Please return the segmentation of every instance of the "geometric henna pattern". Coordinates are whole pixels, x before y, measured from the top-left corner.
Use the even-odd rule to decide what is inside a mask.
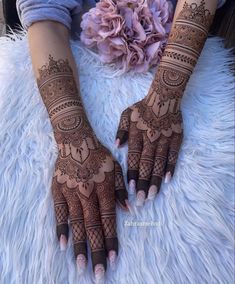
[[[37,82],[41,96],[46,107],[53,127],[54,134],[58,147],[58,156],[55,167],[52,184],[52,189],[57,225],[57,234],[59,239],[61,234],[65,234],[68,238],[68,219],[69,219],[73,235],[74,250],[75,256],[81,253],[87,256],[86,240],[88,239],[91,249],[93,264],[93,269],[96,264],[103,264],[106,269],[106,250],[118,250],[116,227],[115,196],[122,203],[122,198],[127,195],[121,171],[116,165],[110,152],[102,146],[93,132],[83,108],[81,99],[72,70],[67,59],[54,59],[50,54],[48,62],[39,69],[39,78],[37,78]],[[119,193],[115,195],[115,184]],[[115,182],[115,176],[119,179]],[[117,171],[115,174],[115,167]]]
[[[116,200],[123,209],[126,209],[126,200],[128,200],[128,195],[126,190],[125,183],[122,172],[122,169],[119,163],[115,161],[115,196]]]
[[[147,97],[145,99],[145,105],[137,110],[139,113],[143,122],[138,122],[137,125],[142,130],[144,127],[150,140],[156,139],[162,134],[168,138],[174,133],[182,133],[182,119],[180,109],[180,102],[187,83],[196,64],[208,34],[208,30],[213,18],[209,10],[205,8],[205,0],[199,4],[193,3],[189,5],[186,1],[183,8],[180,12],[170,33],[167,45],[160,62],[155,78],[152,83]],[[146,127],[141,126],[144,122]],[[149,128],[152,132],[151,136]]]
[[[105,235],[105,238],[113,238],[113,237],[116,233],[116,229],[115,231],[116,225],[116,221],[114,217],[114,216],[109,215],[107,216],[104,216],[103,214],[102,218]]]
[[[68,211],[67,204],[65,203],[59,203],[59,202],[55,204],[55,208],[57,219],[57,221],[58,225],[65,224],[67,224],[68,220]]]
[[[171,151],[170,153],[169,151],[168,162],[168,163],[173,164],[175,164],[177,160],[178,152],[174,151],[176,152]]]
[[[86,233],[84,225],[84,220],[82,219],[74,219],[69,221],[72,227],[74,242],[74,244],[81,242],[85,242],[86,240]]]
[[[154,164],[153,173],[154,177],[155,176],[163,177],[164,173],[165,165],[165,161],[167,161],[163,158],[158,157],[158,160],[157,158]]]
[[[120,121],[118,128],[118,133],[117,131],[116,139],[119,138],[120,140],[120,144],[122,144],[126,142],[128,138],[128,130],[130,126],[130,115],[132,110],[130,108],[126,108],[122,113]]]
[[[129,107],[122,113],[116,138],[120,138],[121,144],[128,139],[128,181],[134,179],[137,183],[137,190],[143,190],[146,192],[150,185],[155,184],[159,189],[163,175],[169,171],[173,174],[183,136],[183,122],[180,107],[182,97],[188,81],[196,64],[208,35],[208,31],[214,17],[209,10],[205,8],[205,1],[201,0],[200,4],[194,3],[190,4],[186,1],[182,9],[179,13],[171,30],[168,41],[160,62],[154,79],[152,82],[147,96],[142,100]]]
[[[88,228],[87,231],[90,242],[90,246],[91,246],[93,252],[99,251],[100,250],[104,250],[104,246],[103,237],[102,227],[98,226],[100,227],[96,227]]]

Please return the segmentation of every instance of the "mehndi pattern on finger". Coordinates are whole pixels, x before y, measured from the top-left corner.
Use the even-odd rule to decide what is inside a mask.
[[[106,249],[117,250],[116,216],[115,207],[115,177],[114,160],[109,151],[100,144],[91,127],[83,108],[81,99],[72,70],[67,59],[55,59],[50,55],[47,63],[39,69],[38,87],[45,105],[48,111],[53,128],[54,134],[58,147],[58,157],[56,161],[52,187],[57,223],[57,228],[66,225],[67,227],[68,215],[72,229],[75,255],[82,254],[86,255],[86,238],[88,238],[91,248],[93,264],[93,269],[96,264],[103,264],[106,269]],[[108,244],[108,248],[104,246]]]

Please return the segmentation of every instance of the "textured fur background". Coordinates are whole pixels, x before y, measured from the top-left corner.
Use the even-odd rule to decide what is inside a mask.
[[[138,210],[134,207],[135,215],[125,214],[118,209],[118,231],[120,243],[120,253],[116,272],[107,272],[107,283],[127,284],[186,283],[233,283],[234,255],[234,129],[234,78],[231,73],[232,58],[230,53],[222,47],[221,39],[209,38],[187,88],[182,104],[185,130],[185,135],[174,178],[170,184],[164,184],[154,202],[147,202],[143,208]],[[90,264],[84,276],[77,275],[70,238],[67,252],[60,252],[55,233],[55,218],[50,187],[57,151],[50,122],[36,85],[32,70],[26,38],[20,40],[15,37],[15,41],[0,37],[0,226],[0,284],[55,284],[93,283]],[[81,46],[80,42],[73,42],[73,50],[79,69],[82,95],[89,118],[99,138],[113,153],[126,169],[126,147],[120,151],[114,149],[114,139],[121,111],[146,95],[152,79],[154,70],[144,75],[130,73],[121,75],[112,67],[103,65],[94,54]],[[140,226],[142,221],[153,222],[150,226]],[[138,226],[127,226],[136,221]],[[133,201],[134,195],[129,198]]]

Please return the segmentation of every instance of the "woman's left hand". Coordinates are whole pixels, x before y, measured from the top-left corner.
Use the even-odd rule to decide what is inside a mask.
[[[133,192],[136,187],[137,195],[136,206],[142,206],[146,198],[150,199],[154,199],[155,195],[159,192],[163,177],[165,176],[165,182],[168,182],[173,175],[177,159],[183,136],[182,121],[181,111],[177,108],[178,102],[173,100],[164,100],[164,96],[154,96],[155,100],[151,102],[151,99],[146,98],[136,103],[122,112],[120,121],[116,137],[116,142],[118,146],[124,144],[128,139],[128,170],[127,174],[129,185],[129,190]],[[157,117],[152,107],[158,105]]]

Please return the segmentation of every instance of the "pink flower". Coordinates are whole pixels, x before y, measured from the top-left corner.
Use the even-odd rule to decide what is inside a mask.
[[[143,63],[145,63],[145,55],[142,48],[135,44],[130,44],[129,47],[125,62],[126,62],[126,67],[125,65],[126,71],[133,69],[135,71],[139,70],[139,72],[143,71],[144,68]]]
[[[165,0],[100,0],[96,6],[83,15],[81,25],[82,31],[80,36],[81,40],[87,47],[95,49],[99,55],[102,62],[109,63],[114,63],[125,71],[132,70],[139,72],[146,72],[152,66],[156,65],[159,61],[163,51],[171,26],[173,15],[173,11],[172,6]]]
[[[122,38],[118,37],[113,37],[115,38],[107,38],[104,40],[97,43],[98,53],[100,56],[101,61],[105,63],[109,63],[113,62],[119,58],[121,56],[122,56],[127,53],[127,44]]]

